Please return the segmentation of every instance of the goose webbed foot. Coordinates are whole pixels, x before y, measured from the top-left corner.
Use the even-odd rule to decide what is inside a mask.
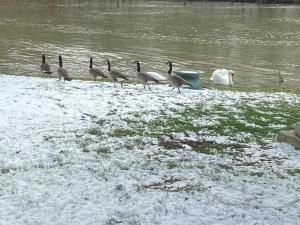
[[[151,89],[148,83],[145,83],[148,85],[149,89],[150,91]]]

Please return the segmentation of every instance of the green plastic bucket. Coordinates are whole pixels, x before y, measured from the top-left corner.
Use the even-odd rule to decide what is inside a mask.
[[[204,71],[198,70],[199,71],[189,70],[179,69],[181,70],[175,70],[174,73],[175,74],[181,77],[191,84],[192,88],[195,89],[202,89],[203,85],[201,80],[200,77],[203,73],[204,75]]]

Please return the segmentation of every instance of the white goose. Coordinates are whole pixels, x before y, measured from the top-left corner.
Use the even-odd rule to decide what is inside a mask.
[[[218,69],[213,72],[211,77],[210,80],[211,80],[215,83],[222,85],[226,85],[226,86],[230,85],[233,86],[233,82],[234,72],[233,70],[222,69]]]

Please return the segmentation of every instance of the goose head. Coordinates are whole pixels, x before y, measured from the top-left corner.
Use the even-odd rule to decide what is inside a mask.
[[[137,72],[140,72],[140,65],[139,61],[136,60],[136,62],[135,60],[133,64],[136,64],[137,66]]]
[[[169,74],[170,75],[172,71],[172,63],[173,62],[169,61],[168,60],[167,65],[169,65],[168,75]]]
[[[106,58],[105,63],[107,63],[108,67],[108,71],[112,70],[111,69],[111,66],[110,61],[111,60],[107,59]]]

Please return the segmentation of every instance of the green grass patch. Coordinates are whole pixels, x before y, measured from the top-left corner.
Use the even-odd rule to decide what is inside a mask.
[[[9,173],[11,169],[7,167],[3,167],[5,168],[1,168],[0,171],[1,174],[5,174]]]
[[[113,116],[117,114],[117,109],[114,109],[112,110],[105,115],[109,116]]]
[[[266,86],[258,87],[240,86],[236,86],[230,87],[220,86],[214,87],[219,90],[224,90],[228,91],[228,90],[232,91],[241,92],[264,92],[271,93],[282,92],[296,94],[300,94],[300,88],[293,88],[277,85],[279,86]]]
[[[233,167],[231,165],[225,164],[218,164],[219,168],[222,169],[229,170],[233,170]]]
[[[60,149],[59,153],[66,156],[67,155],[69,154],[69,151],[65,149],[61,150]]]
[[[142,120],[140,113],[136,112],[129,115],[122,120],[127,123],[124,128],[112,128],[106,135],[119,138],[128,137],[138,137],[134,140],[130,141],[129,146],[121,146],[131,148],[137,144],[142,145],[141,136],[157,138],[162,146],[168,149],[182,148],[183,144],[191,146],[194,151],[205,154],[234,154],[244,148],[246,143],[255,142],[262,145],[270,141],[275,141],[278,134],[282,129],[293,129],[296,122],[300,121],[300,105],[289,103],[279,100],[273,102],[265,101],[261,101],[257,98],[250,99],[246,97],[235,101],[231,101],[233,105],[219,104],[206,106],[205,103],[200,103],[190,106],[184,107],[184,105],[178,109],[173,109],[170,111],[161,110],[159,113],[150,111],[149,114],[157,115],[157,117],[147,122]],[[162,136],[166,136],[170,137],[174,133],[182,133],[188,136],[188,132],[197,133],[200,131],[215,136],[227,136],[231,140],[239,142],[241,144],[232,144],[228,145],[211,143],[206,146],[200,143],[182,143],[177,140],[173,143],[170,141],[165,141],[165,146],[162,140]],[[96,126],[89,129],[86,133],[99,137],[103,136],[102,127],[106,122],[106,120],[94,118]],[[107,115],[116,115],[118,110],[114,109]]]
[[[263,144],[264,139],[274,140],[281,129],[292,129],[297,121],[300,121],[300,106],[296,105],[288,104],[282,101],[270,102],[261,102],[253,105],[251,101],[242,100],[232,106],[232,108],[221,105],[212,106],[211,108],[206,108],[201,104],[175,111],[172,115],[163,114],[147,123],[139,119],[138,115],[125,119],[127,126],[126,128],[119,128],[112,131],[111,136],[115,137],[138,136],[147,136],[159,139],[162,135],[168,135],[172,133],[181,133],[205,131],[212,135],[221,135],[231,137],[234,141],[238,133],[242,135],[247,134],[241,142],[246,143],[253,141]],[[200,146],[193,146],[193,150],[200,153],[210,154],[223,153],[228,148],[238,151],[244,147],[242,144],[228,146],[224,145],[215,145],[206,147]],[[214,122],[209,124],[195,122],[203,117]],[[99,129],[93,130],[92,128],[89,133],[95,135],[100,135]]]
[[[197,168],[202,170],[205,169],[205,164],[199,163],[196,165],[196,169]]]
[[[95,123],[100,126],[103,126],[105,124],[106,120],[104,119],[98,119]]]
[[[251,171],[250,174],[252,176],[256,176],[261,177],[265,174],[264,173],[263,171]]]
[[[190,193],[192,192],[197,193],[201,192],[200,193],[207,191],[207,188],[202,185],[204,184],[193,184],[195,185],[188,186],[183,189],[183,191],[185,191]]]
[[[118,129],[113,130],[111,134],[111,136],[116,137],[134,136],[138,135],[140,133],[137,130],[129,129],[118,128]]]
[[[97,155],[98,154],[110,154],[111,152],[109,148],[107,147],[102,147],[96,150]]]
[[[218,151],[214,148],[212,147],[193,147],[193,149],[192,147],[193,151],[204,154],[211,155],[215,155],[217,153],[223,153],[223,151]]]
[[[300,120],[300,107],[287,104],[280,102],[273,105],[270,103],[263,103],[257,106],[251,106],[244,103],[238,103],[234,106],[238,112],[232,112],[220,105],[216,106],[211,109],[205,109],[200,105],[193,107],[188,107],[182,111],[177,112],[177,116],[170,116],[160,117],[147,123],[148,132],[151,136],[158,137],[164,134],[183,132],[189,131],[196,132],[203,130],[208,130],[215,134],[220,135],[235,136],[233,135],[241,132],[250,133],[253,138],[257,140],[261,138],[261,137],[272,138],[281,130],[281,125],[288,129],[293,127],[296,122]],[[197,125],[193,122],[202,117],[210,117],[216,121],[218,125]],[[274,126],[270,127],[269,125],[278,125],[278,129]]]
[[[101,128],[95,127],[88,129],[87,132],[88,134],[96,136],[100,136],[99,137],[103,135],[103,131],[102,133]]]
[[[173,169],[178,167],[178,165],[174,162],[168,162],[167,165],[168,170],[169,169]]]
[[[86,139],[85,141],[79,140],[81,141],[77,140],[77,142],[79,146],[80,149],[84,152],[90,152],[88,149],[88,142]]]
[[[300,168],[295,168],[291,169],[289,169],[288,168],[287,173],[294,176],[295,175],[300,175]]]

